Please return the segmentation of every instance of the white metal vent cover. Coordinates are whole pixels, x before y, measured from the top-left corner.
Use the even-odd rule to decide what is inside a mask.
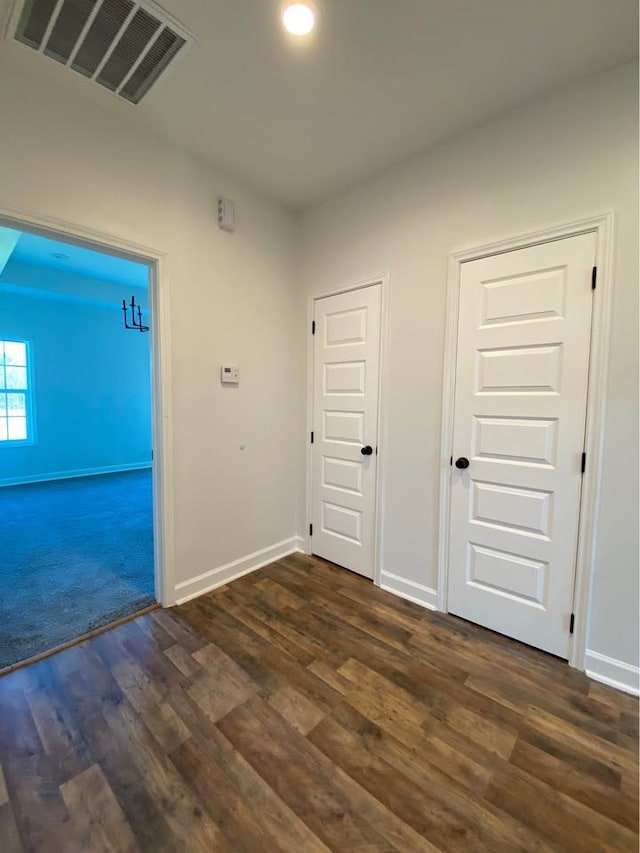
[[[131,0],[17,0],[9,24],[9,34],[23,44],[89,78],[130,103],[138,104],[178,55],[195,42],[193,36],[153,2],[135,2]]]

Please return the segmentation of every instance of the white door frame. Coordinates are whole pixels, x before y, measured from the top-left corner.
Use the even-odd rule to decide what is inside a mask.
[[[314,360],[314,340],[311,330],[315,312],[315,301],[328,297],[338,295],[376,285],[381,285],[380,361],[377,416],[378,432],[375,496],[373,583],[380,587],[382,567],[383,508],[385,448],[385,439],[387,428],[387,409],[384,403],[388,386],[388,330],[390,303],[390,277],[387,273],[378,275],[332,290],[311,294],[308,299],[307,310],[307,375],[306,490],[307,495],[304,536],[305,552],[310,554],[312,550],[311,537],[309,533],[312,516],[312,449],[310,441],[310,433],[313,428]]]
[[[26,211],[0,207],[0,224],[51,238],[69,239],[88,248],[125,257],[149,265],[149,303],[152,367],[152,437],[154,454],[153,467],[155,597],[164,608],[175,604],[175,560],[174,537],[172,409],[171,402],[172,396],[169,313],[169,297],[166,277],[164,253],[123,239],[113,234],[96,231],[80,225]]]
[[[454,253],[449,256],[443,378],[441,436],[437,610],[447,612],[451,479],[451,459],[453,450],[454,407],[461,264],[485,257],[591,232],[596,234],[597,287],[594,293],[587,401],[585,443],[587,462],[582,484],[574,590],[575,629],[569,644],[569,664],[584,671],[590,600],[596,549],[596,535],[601,483],[607,382],[610,345],[610,325],[613,285],[613,251],[614,213],[608,212],[601,215],[538,231]]]

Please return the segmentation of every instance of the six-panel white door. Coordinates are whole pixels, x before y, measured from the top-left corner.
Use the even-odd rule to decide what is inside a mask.
[[[373,577],[375,550],[375,522],[378,416],[381,284],[377,284],[315,300],[312,474],[312,525],[311,548],[313,553],[369,578]]]
[[[592,306],[591,278],[595,255],[595,235],[590,233],[464,263],[461,270],[449,546],[448,611],[567,659],[568,655],[579,516]]]

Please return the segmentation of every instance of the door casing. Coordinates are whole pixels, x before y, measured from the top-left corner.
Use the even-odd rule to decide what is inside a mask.
[[[0,207],[0,224],[54,239],[58,236],[97,251],[109,252],[146,264],[149,268],[149,305],[152,369],[152,437],[154,454],[153,477],[154,565],[156,599],[164,607],[175,605],[175,557],[174,518],[171,362],[168,289],[165,271],[165,257],[163,252],[134,243],[117,236],[89,229],[79,224],[44,216],[37,213]]]
[[[613,284],[613,253],[614,213],[610,211],[601,215],[502,240],[450,254],[446,301],[446,316],[442,400],[438,545],[438,582],[437,609],[447,613],[451,479],[450,461],[453,451],[454,401],[461,264],[466,262],[590,232],[596,234],[597,285],[594,293],[587,398],[585,441],[587,463],[582,485],[574,586],[574,601],[575,627],[569,643],[569,664],[581,670],[585,668],[586,637],[588,633],[589,603],[596,549],[597,521],[601,486],[607,377],[610,347],[610,325]]]
[[[385,273],[335,289],[312,294],[308,299],[307,312],[307,388],[306,477],[306,511],[304,540],[306,553],[312,553],[312,538],[309,533],[310,525],[312,521],[312,451],[310,441],[310,433],[313,428],[314,408],[313,394],[314,390],[314,355],[312,325],[315,314],[315,304],[317,300],[377,285],[381,285],[380,363],[379,376],[377,421],[378,425],[378,448],[375,495],[373,583],[377,586],[381,586],[382,533],[384,468],[385,464],[385,439],[387,423],[387,409],[384,403],[388,381],[388,329],[390,298],[390,276]]]

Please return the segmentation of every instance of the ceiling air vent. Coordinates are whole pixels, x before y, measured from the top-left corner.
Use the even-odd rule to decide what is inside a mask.
[[[133,104],[137,105],[180,52],[194,41],[191,35],[154,4],[134,2],[130,0],[21,0],[17,5],[14,35],[16,40],[80,73]]]

